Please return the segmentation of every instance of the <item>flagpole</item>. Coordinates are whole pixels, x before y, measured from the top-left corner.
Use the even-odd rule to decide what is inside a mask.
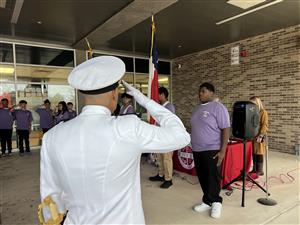
[[[153,47],[154,35],[154,28],[153,30],[154,24],[154,16],[152,13],[151,20],[151,44],[149,58],[149,71],[148,88],[148,96],[151,100],[151,92],[152,80],[151,78],[153,77],[152,56]],[[149,124],[150,122],[150,115],[148,111],[147,113],[147,120]]]
[[[93,51],[87,38],[85,38],[86,44],[87,42],[88,50],[88,59],[94,58],[93,57]]]
[[[151,34],[151,44],[149,60],[149,73],[148,92],[148,97],[157,102],[158,102],[158,56],[156,44],[156,30],[155,26],[154,17],[152,14]],[[151,124],[155,124],[155,119],[148,115],[148,120],[149,120]]]

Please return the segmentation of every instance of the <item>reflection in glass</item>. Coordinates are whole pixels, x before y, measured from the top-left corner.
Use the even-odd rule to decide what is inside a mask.
[[[135,71],[138,73],[149,73],[149,61],[150,60],[146,59],[135,58]]]
[[[1,64],[0,62],[0,82],[14,82],[15,80],[14,69],[13,65],[7,64]]]
[[[159,61],[158,64],[158,74],[165,74],[170,75],[171,73],[171,67],[170,62],[164,61]]]
[[[34,66],[26,65],[17,65],[16,69],[17,75],[17,81],[20,82],[27,82],[25,83],[33,82],[48,83],[63,84],[67,84],[67,79],[72,69],[71,68],[53,67]]]
[[[49,48],[30,46],[20,45],[16,45],[16,63],[23,64],[29,64],[42,65],[55,66],[70,67],[74,67],[74,51],[70,50],[65,50]]]
[[[6,63],[13,63],[13,45],[11,44],[5,43],[1,43],[0,41],[0,64],[1,62]]]

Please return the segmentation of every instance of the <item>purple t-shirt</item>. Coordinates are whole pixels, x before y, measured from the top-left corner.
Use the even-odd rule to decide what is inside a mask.
[[[69,120],[69,114],[67,110],[66,112],[62,113],[62,112],[58,114],[55,116],[55,120],[56,124],[59,124],[60,122]]]
[[[48,110],[44,108],[40,108],[36,109],[36,111],[39,115],[40,117],[40,128],[49,129],[53,127],[53,121],[54,123],[53,116],[53,110],[50,109]]]
[[[192,114],[191,121],[192,134],[191,135],[191,142],[193,150],[194,151],[220,150],[221,144],[221,129],[230,128],[230,123],[229,114],[227,108],[222,104],[218,102],[209,102],[204,104],[199,104],[194,110]]]
[[[29,110],[25,110],[20,109],[16,110],[15,109],[14,115],[15,115],[17,130],[28,130],[30,129],[30,125],[32,121],[32,114]]]
[[[72,110],[73,111],[68,111],[69,117],[69,119],[72,119],[76,117],[77,115],[76,111]]]
[[[122,115],[133,114],[135,113],[134,109],[132,105],[128,105],[127,107],[122,106],[120,110],[120,113],[118,114]]]
[[[8,108],[0,108],[0,129],[12,129],[14,118],[14,112],[13,112]]]
[[[163,106],[173,113],[174,115],[175,113],[175,108],[174,104],[170,103],[171,102],[167,102],[163,104]]]

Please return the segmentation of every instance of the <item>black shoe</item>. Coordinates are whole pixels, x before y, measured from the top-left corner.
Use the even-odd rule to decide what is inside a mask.
[[[160,188],[167,189],[171,186],[173,185],[172,180],[168,181],[165,181],[162,185],[161,183]]]
[[[149,176],[149,180],[152,181],[158,181],[162,182],[165,181],[164,177],[162,177],[158,175],[150,177]]]

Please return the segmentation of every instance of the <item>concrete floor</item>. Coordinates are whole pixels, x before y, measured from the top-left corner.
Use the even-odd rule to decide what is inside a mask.
[[[181,174],[175,173],[173,180],[174,184],[170,189],[164,190],[159,188],[159,183],[153,183],[148,180],[148,176],[156,174],[156,168],[146,163],[141,165],[141,173],[143,200],[144,210],[147,224],[300,224],[299,219],[299,171],[299,158],[292,155],[274,152],[270,152],[269,165],[269,182],[271,197],[279,203],[275,206],[264,206],[257,203],[257,199],[266,196],[257,186],[246,192],[246,196],[245,207],[241,207],[241,191],[236,188],[230,196],[226,195],[226,190],[222,191],[223,201],[223,213],[221,219],[214,219],[210,218],[209,213],[197,213],[192,210],[193,206],[201,201],[202,193],[196,178]],[[0,163],[1,169],[0,174],[1,189],[0,224],[7,225],[15,225],[38,224],[37,219],[36,208],[39,202],[39,150],[34,150],[30,156],[19,157],[17,153],[10,157],[1,158]],[[264,179],[260,178],[258,181],[263,185]],[[284,176],[290,171],[291,177]],[[281,175],[282,181],[278,179],[281,173],[285,175]]]

